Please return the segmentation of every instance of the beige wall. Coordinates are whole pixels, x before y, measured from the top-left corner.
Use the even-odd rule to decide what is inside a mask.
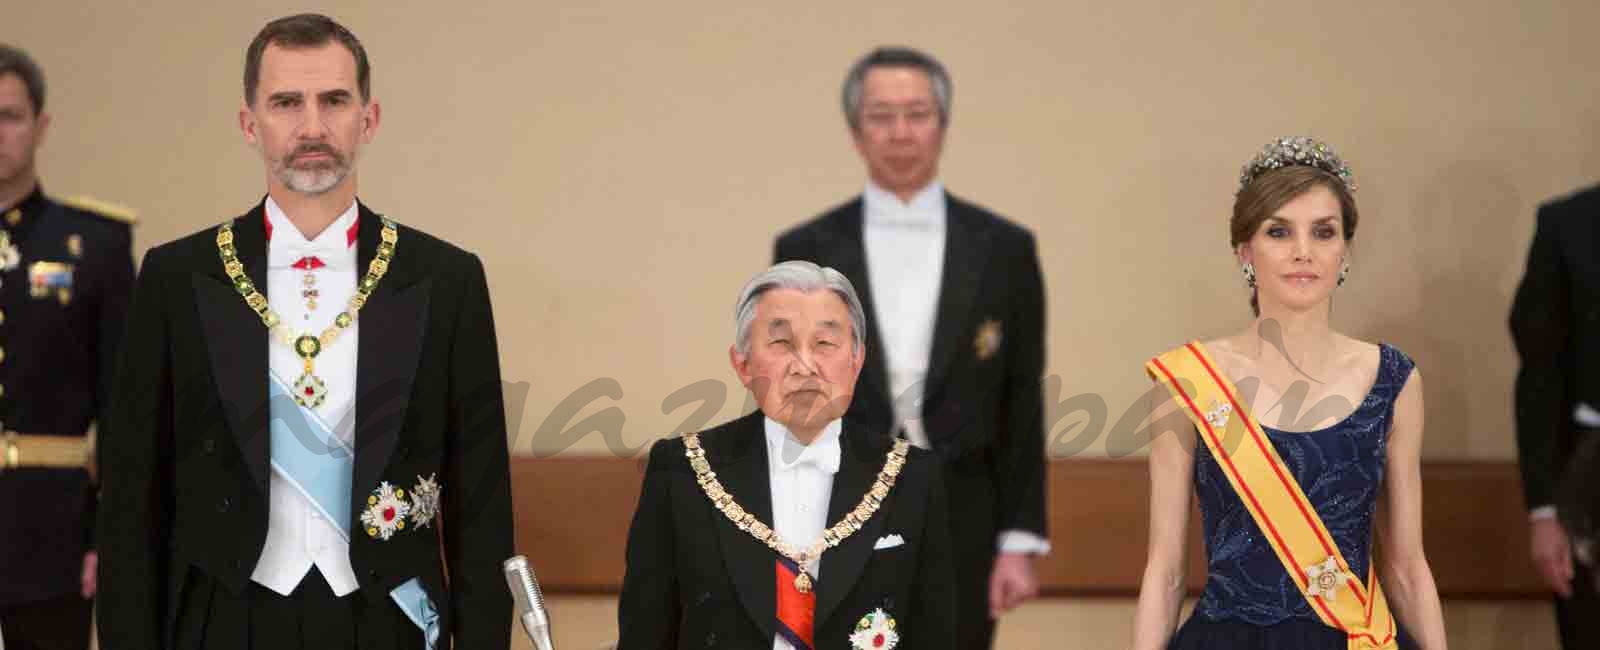
[[[719,420],[744,404],[725,363],[733,292],[769,259],[771,235],[858,191],[864,179],[836,109],[837,85],[848,62],[875,43],[911,43],[940,54],[955,76],[956,107],[943,176],[949,187],[1023,222],[1038,232],[1050,299],[1049,372],[1064,376],[1063,395],[1098,391],[1116,419],[1142,390],[1142,359],[1187,337],[1217,335],[1247,321],[1244,296],[1226,244],[1225,222],[1238,167],[1263,141],[1281,134],[1312,132],[1336,144],[1356,168],[1363,214],[1352,284],[1339,295],[1335,320],[1354,335],[1393,341],[1416,356],[1428,378],[1431,458],[1511,458],[1509,387],[1515,363],[1503,324],[1539,200],[1600,178],[1600,109],[1592,69],[1600,57],[1600,7],[1592,2],[1330,2],[1062,3],[782,2],[769,7],[603,1],[562,8],[548,3],[325,3],[369,46],[386,121],[363,165],[363,198],[379,209],[480,253],[491,272],[505,375],[521,408],[516,448],[532,451],[540,424],[562,398],[597,377],[617,379],[624,396],[599,399],[578,417],[615,405],[627,415],[622,442],[636,446],[673,429],[692,409],[662,414],[662,399],[693,382],[714,378],[730,386]],[[242,211],[263,191],[261,164],[236,131],[240,68],[245,44],[264,20],[299,8],[275,3],[51,2],[7,12],[3,38],[29,48],[48,68],[55,127],[42,159],[47,187],[58,193],[90,193],[141,209],[140,245],[171,239]],[[571,446],[574,452],[606,452],[599,435]],[[567,447],[553,434],[536,443],[545,454]]]

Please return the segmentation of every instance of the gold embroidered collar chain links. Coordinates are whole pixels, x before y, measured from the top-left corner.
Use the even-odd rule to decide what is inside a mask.
[[[794,561],[799,568],[795,583],[796,590],[808,594],[812,588],[812,580],[804,567],[810,560],[818,558],[828,549],[839,545],[842,541],[861,529],[877,511],[892,489],[905,462],[909,443],[903,439],[896,441],[874,483],[853,511],[822,533],[821,539],[805,549],[799,549],[781,539],[771,527],[757,519],[755,515],[743,509],[725,489],[711,469],[697,434],[684,434],[686,454],[700,486],[713,505],[721,512],[740,530],[746,532],[779,554]]]
[[[358,314],[387,270],[394,254],[398,238],[397,225],[385,217],[382,221],[381,241],[364,277],[359,281],[356,292],[350,299],[346,310],[337,315],[332,323],[318,335],[293,332],[269,306],[267,298],[259,292],[247,275],[235,247],[231,223],[224,223],[218,229],[216,243],[225,271],[236,289],[251,309],[256,312],[273,337],[292,348],[304,361],[304,372],[292,387],[294,400],[305,408],[315,408],[325,401],[327,394],[326,383],[314,373],[314,359],[356,320]]]

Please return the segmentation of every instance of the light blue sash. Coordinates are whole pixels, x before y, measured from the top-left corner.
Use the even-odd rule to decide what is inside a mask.
[[[269,373],[271,466],[278,475],[304,495],[327,520],[334,523],[348,545],[350,540],[352,479],[354,468],[354,451],[337,437],[315,412],[296,403],[289,390],[276,375]],[[390,591],[390,597],[422,632],[428,649],[436,647],[440,631],[436,609],[417,578],[413,578]]]

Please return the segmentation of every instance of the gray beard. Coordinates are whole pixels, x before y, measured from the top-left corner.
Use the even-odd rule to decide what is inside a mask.
[[[278,173],[278,181],[282,181],[283,185],[292,191],[302,194],[320,194],[336,187],[343,181],[347,171],[339,167],[332,170],[295,170],[289,168]]]
[[[348,167],[340,165],[329,167],[304,170],[286,166],[279,169],[276,175],[281,183],[291,190],[300,193],[314,195],[319,195],[327,192],[340,184],[348,174]]]

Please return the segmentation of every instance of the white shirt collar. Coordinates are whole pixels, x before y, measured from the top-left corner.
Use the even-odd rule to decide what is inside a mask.
[[[769,466],[776,469],[789,469],[802,464],[811,464],[826,473],[833,474],[838,471],[841,453],[840,438],[842,431],[842,420],[836,419],[829,423],[819,435],[808,446],[799,442],[785,426],[769,417],[764,417],[764,435],[768,448]]]
[[[864,210],[868,224],[883,225],[891,224],[908,225],[941,225],[945,212],[945,198],[942,183],[936,180],[917,192],[909,202],[901,201],[899,197],[869,180],[863,194]]]
[[[269,268],[286,268],[305,256],[317,256],[325,264],[331,267],[355,264],[355,248],[349,238],[348,233],[358,216],[357,202],[353,202],[339,217],[312,240],[307,240],[278,204],[269,196],[265,203],[266,217],[271,228],[271,234],[268,247],[269,257],[268,262]]]

